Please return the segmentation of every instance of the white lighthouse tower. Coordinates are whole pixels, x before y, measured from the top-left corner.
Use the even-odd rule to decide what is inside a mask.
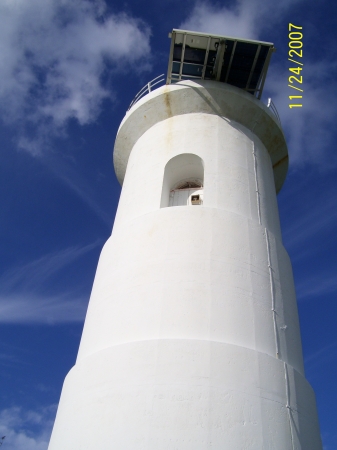
[[[301,341],[291,264],[282,243],[276,196],[284,181],[288,164],[287,147],[278,118],[260,100],[273,44],[173,30],[167,83],[138,100],[127,113],[120,126],[115,144],[114,159],[116,174],[123,186],[113,231],[101,253],[76,363],[65,379],[49,450],[322,450],[314,393],[304,375]]]

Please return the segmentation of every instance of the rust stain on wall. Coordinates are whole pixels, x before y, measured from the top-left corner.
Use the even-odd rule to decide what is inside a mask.
[[[165,111],[167,115],[168,118],[173,116],[172,111],[171,105],[170,90],[167,88],[169,87],[165,87],[164,95]]]

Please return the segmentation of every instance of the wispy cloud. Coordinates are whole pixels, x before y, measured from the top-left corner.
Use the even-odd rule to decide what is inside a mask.
[[[49,280],[51,276],[57,272],[97,246],[99,242],[95,242],[84,246],[77,246],[71,247],[52,253],[45,255],[38,259],[17,267],[7,270],[0,278],[1,293],[8,293],[14,290],[24,290],[24,292],[35,292],[38,285],[41,286]]]
[[[88,298],[84,298],[74,288],[66,292],[54,293],[55,289],[51,280],[57,273],[97,246],[98,242],[81,247],[72,247],[47,255],[23,265],[7,270],[0,279],[0,322],[5,323],[55,323],[80,321],[84,319]]]
[[[273,26],[275,22],[280,20],[281,15],[287,11],[289,7],[301,1],[302,0],[282,0],[272,4],[272,13],[270,3],[264,0],[238,0],[229,7],[225,6],[221,6],[217,3],[213,3],[209,1],[198,1],[187,18],[181,23],[180,28],[184,29],[204,32],[250,39],[258,39],[263,31]]]
[[[30,410],[26,411],[20,407],[15,407],[4,409],[0,412],[0,435],[6,437],[3,441],[4,448],[8,450],[47,450],[56,410],[56,405],[51,405],[34,411]]]
[[[43,163],[48,170],[62,183],[81,199],[100,220],[111,229],[113,221],[113,209],[107,211],[100,206],[100,199],[97,198],[97,189],[95,190],[93,185],[90,184],[83,176],[77,165],[70,160],[66,160],[59,155],[55,155],[52,153],[46,153],[38,160]]]
[[[332,191],[329,195],[324,197],[321,201],[316,200],[315,207],[312,207],[309,211],[305,211],[297,221],[287,225],[283,232],[284,241],[288,249],[292,247],[297,247],[310,239],[313,246],[313,237],[327,231],[335,226],[337,221],[336,197]]]
[[[18,353],[22,354],[22,348],[15,346],[11,346],[1,341],[0,346],[0,359],[2,370],[8,371],[9,370],[15,370],[20,366],[21,366],[28,363],[22,361],[24,360],[18,355]]]
[[[15,294],[4,296],[0,295],[0,323],[10,323],[33,324],[37,323],[54,324],[59,323],[82,322],[85,316],[88,298],[76,298],[76,294],[67,293],[53,296],[46,294],[42,296],[29,294],[23,294],[19,295]]]
[[[114,99],[114,90],[104,82],[108,74],[120,73],[133,67],[140,71],[148,68],[150,48],[149,44],[150,30],[143,22],[125,14],[109,14],[104,0],[65,0],[61,2],[57,0],[3,0],[0,6],[0,31],[1,53],[0,73],[1,83],[0,89],[1,117],[7,124],[14,124],[19,131],[18,138],[18,145],[32,154],[38,154],[48,145],[50,137],[62,134],[69,119],[75,119],[82,125],[87,124],[96,119],[104,99]]]
[[[296,288],[298,300],[304,300],[313,297],[317,298],[325,296],[337,292],[337,281],[336,272],[334,269],[331,273],[321,273],[316,276],[312,277],[308,277],[304,280],[300,281],[296,284]]]
[[[325,355],[328,351],[331,356],[331,350],[336,348],[337,346],[337,342],[333,342],[326,346],[305,357],[305,364],[308,364],[314,362],[321,359],[321,357]]]

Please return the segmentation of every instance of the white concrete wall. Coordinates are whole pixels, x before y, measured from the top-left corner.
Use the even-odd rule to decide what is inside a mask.
[[[236,450],[240,449],[321,450],[321,446],[314,395],[304,376],[297,308],[290,262],[281,240],[273,172],[270,155],[261,140],[240,123],[221,116],[202,112],[171,116],[146,129],[134,144],[129,158],[113,232],[103,249],[98,266],[76,365],[66,378],[49,449],[188,450]],[[161,207],[165,167],[171,159],[180,154],[194,154],[202,159],[204,171],[204,197],[202,206]]]
[[[287,367],[288,383],[287,387],[283,362],[267,355],[241,347],[219,342],[177,339],[132,342],[108,348],[78,362],[68,375],[65,381],[50,449],[116,449],[215,450],[290,450],[294,449],[317,450],[322,448],[316,418],[312,413],[315,409],[315,400],[311,387],[291,366]],[[289,397],[290,415],[286,405]]]

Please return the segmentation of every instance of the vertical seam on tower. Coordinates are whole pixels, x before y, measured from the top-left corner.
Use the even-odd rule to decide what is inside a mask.
[[[285,384],[286,386],[286,407],[288,412],[288,416],[290,431],[291,437],[292,449],[294,450],[294,442],[293,433],[292,420],[290,403],[290,399],[289,382],[288,372],[287,367],[287,365],[284,361]]]
[[[258,184],[257,173],[257,160],[255,150],[255,145],[253,141],[253,149],[252,154],[253,152],[254,166],[255,184],[256,195],[257,199],[257,206],[258,214],[259,224],[261,224],[261,220],[260,201],[259,188]]]
[[[277,333],[276,316],[275,302],[274,283],[272,269],[271,265],[270,246],[268,236],[268,232],[266,228],[265,229],[266,242],[267,250],[268,262],[268,266],[270,282],[271,297],[272,303],[272,309],[273,319],[274,333],[275,339],[276,355],[278,359],[279,357],[279,349]]]

